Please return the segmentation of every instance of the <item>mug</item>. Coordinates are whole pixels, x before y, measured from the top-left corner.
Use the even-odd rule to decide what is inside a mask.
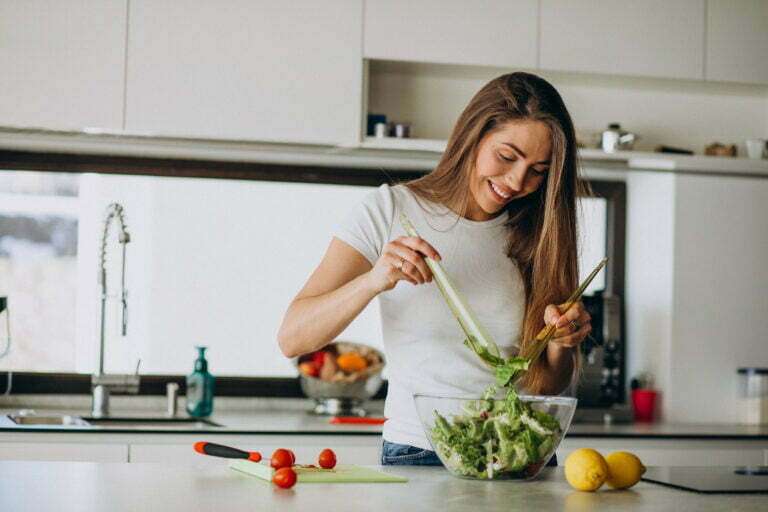
[[[754,159],[760,159],[765,158],[766,154],[766,146],[768,145],[768,141],[765,139],[750,139],[746,141],[747,154],[749,158]]]

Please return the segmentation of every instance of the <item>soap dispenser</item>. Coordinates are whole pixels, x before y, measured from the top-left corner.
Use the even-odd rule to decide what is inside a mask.
[[[194,370],[191,374],[187,376],[186,409],[190,416],[195,417],[205,417],[210,416],[213,410],[213,404],[215,380],[213,375],[208,372],[208,363],[205,357],[205,351],[207,347],[201,346],[196,346],[199,353],[194,365]]]

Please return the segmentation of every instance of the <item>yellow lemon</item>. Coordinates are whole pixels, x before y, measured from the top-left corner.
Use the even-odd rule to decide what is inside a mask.
[[[578,490],[585,491],[594,491],[601,487],[609,475],[609,467],[602,455],[594,449],[586,448],[582,448],[573,452],[566,458],[565,465],[565,475],[567,480],[572,487]]]
[[[610,453],[605,459],[609,467],[610,476],[607,481],[608,485],[616,489],[625,489],[633,486],[639,481],[646,470],[638,457],[632,453],[621,451]]]

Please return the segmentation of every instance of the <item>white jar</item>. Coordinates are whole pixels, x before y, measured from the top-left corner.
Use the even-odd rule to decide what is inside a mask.
[[[768,424],[768,368],[760,368],[750,367],[750,368],[738,368],[739,380],[739,398],[741,414],[741,423],[755,425]]]

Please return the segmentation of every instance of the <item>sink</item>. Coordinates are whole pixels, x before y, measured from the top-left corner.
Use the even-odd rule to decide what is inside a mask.
[[[78,416],[66,415],[35,415],[9,414],[8,418],[18,425],[31,426],[87,426],[90,424]]]
[[[183,429],[204,429],[212,427],[221,427],[223,426],[208,419],[181,417],[107,417],[101,418],[85,417],[84,419],[89,425],[105,428],[128,428],[132,429],[139,428],[159,428],[176,430]]]
[[[99,418],[57,414],[39,415],[26,412],[22,413],[8,414],[7,418],[17,425],[32,427],[53,427],[57,426],[66,427],[98,427],[102,429],[139,429],[143,428],[177,430],[200,429],[207,429],[213,427],[221,427],[223,426],[208,419],[184,417],[167,417],[115,416]]]

